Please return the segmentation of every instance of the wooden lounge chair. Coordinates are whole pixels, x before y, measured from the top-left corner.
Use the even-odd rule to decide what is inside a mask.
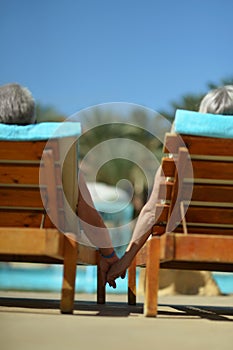
[[[233,139],[171,134],[167,134],[164,147],[165,156],[162,161],[162,167],[165,178],[160,185],[159,198],[161,202],[156,205],[157,221],[152,230],[152,237],[146,243],[129,269],[129,291],[130,303],[135,303],[135,266],[146,267],[144,312],[145,316],[157,316],[158,288],[158,282],[159,268],[203,270],[233,272]]]
[[[76,264],[84,264],[97,265],[98,260],[97,251],[93,248],[77,243],[74,234],[70,229],[67,234],[60,231],[60,227],[65,227],[64,223],[70,220],[65,209],[65,199],[63,195],[64,190],[66,198],[75,211],[77,191],[73,188],[77,175],[76,159],[76,148],[74,144],[65,158],[62,174],[60,159],[62,148],[70,138],[53,138],[47,145],[47,140],[29,141],[0,141],[0,261],[35,262],[53,264],[64,264],[64,271],[60,307],[61,313],[72,313],[74,300],[76,269]],[[104,302],[104,290],[101,286],[100,276],[98,272],[98,302]],[[70,194],[74,194],[73,198],[68,198]],[[68,167],[68,175],[64,169]]]

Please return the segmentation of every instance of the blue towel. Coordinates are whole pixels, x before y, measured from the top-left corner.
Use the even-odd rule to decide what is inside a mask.
[[[77,122],[65,122],[61,123],[57,122],[46,122],[44,123],[32,124],[24,126],[14,125],[0,124],[0,140],[19,141],[30,141],[47,140],[51,138],[74,137],[78,137],[81,133],[81,124]]]
[[[176,133],[183,134],[195,135],[211,137],[224,138],[233,138],[233,116],[226,115],[208,114],[184,110],[177,110],[176,112],[174,125]]]

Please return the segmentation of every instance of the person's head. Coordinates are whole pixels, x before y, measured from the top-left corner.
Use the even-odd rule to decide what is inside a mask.
[[[0,123],[9,124],[18,124],[22,125],[31,124],[35,123],[36,119],[35,108],[35,103],[34,99],[32,95],[28,89],[16,83],[6,84],[7,85],[0,86]]]
[[[233,85],[225,85],[227,86],[220,87],[209,92],[202,100],[200,104],[199,111],[199,112],[204,113],[216,114],[229,115],[233,115]]]

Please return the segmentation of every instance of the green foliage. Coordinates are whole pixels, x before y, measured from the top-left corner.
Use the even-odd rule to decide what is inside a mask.
[[[46,122],[61,122],[65,120],[65,116],[58,112],[54,107],[45,105],[45,106],[39,103],[37,103],[36,108],[37,123]]]
[[[207,89],[205,92],[196,94],[186,94],[181,97],[180,101],[174,102],[173,100],[171,103],[171,110],[170,112],[166,111],[160,111],[161,114],[166,118],[171,121],[174,119],[175,113],[177,109],[183,109],[187,110],[198,111],[200,103],[202,99],[208,91],[220,87],[218,86],[229,85],[233,85],[233,77],[228,77],[230,78],[222,79],[219,84],[216,84],[212,82],[207,83]]]
[[[150,133],[136,127],[118,123],[120,124],[111,124],[97,127],[85,133],[80,137],[79,142],[80,155],[81,159],[82,159],[98,145],[105,141],[114,139],[118,139],[119,147],[121,146],[121,139],[127,139],[135,141],[148,148],[151,152],[157,150],[159,146],[161,150],[160,142],[153,137]],[[113,158],[104,164],[98,171],[96,181],[104,182],[110,185],[115,185],[119,180],[123,179],[127,179],[132,182],[132,173],[135,168],[135,164],[131,161],[126,159],[120,158]],[[88,165],[87,178],[88,180],[88,173],[92,171],[90,165]],[[96,159],[93,159],[93,168],[95,168],[95,163]],[[128,151],[126,148],[125,153],[126,157]],[[145,176],[142,173],[141,176]],[[101,154],[98,155],[101,157]]]

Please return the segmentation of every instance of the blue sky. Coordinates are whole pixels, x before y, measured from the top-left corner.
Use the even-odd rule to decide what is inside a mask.
[[[156,110],[169,109],[169,103],[180,98],[184,94],[206,92],[208,82],[218,83],[222,79],[233,75],[233,33],[232,24],[233,0],[120,0],[116,1],[110,0],[0,0],[0,36],[1,44],[0,67],[0,83],[17,82],[29,88],[37,101],[54,106],[59,111],[68,116],[83,108],[106,102],[121,101],[140,104]]]

